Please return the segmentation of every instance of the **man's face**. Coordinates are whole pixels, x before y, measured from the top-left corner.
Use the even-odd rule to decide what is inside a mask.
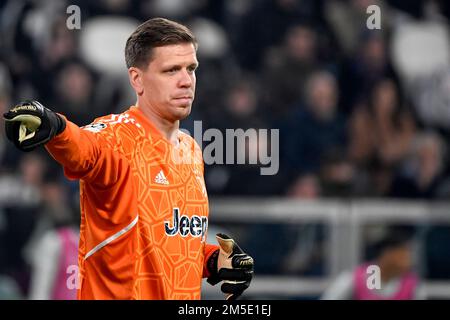
[[[322,77],[314,80],[309,95],[311,111],[315,114],[316,117],[322,120],[327,120],[333,117],[334,113],[335,114],[337,102],[337,92],[336,88],[332,82],[326,78]]]
[[[384,258],[388,265],[395,274],[400,275],[404,274],[404,273],[409,271],[412,267],[413,261],[411,244],[408,243],[397,247],[388,249],[384,253]]]
[[[182,44],[170,45],[154,48],[152,58],[146,69],[141,70],[142,84],[142,92],[138,92],[146,106],[150,108],[153,113],[159,117],[172,122],[186,118],[190,113],[195,93],[196,80],[195,71],[198,65],[194,45],[190,43],[184,43]]]

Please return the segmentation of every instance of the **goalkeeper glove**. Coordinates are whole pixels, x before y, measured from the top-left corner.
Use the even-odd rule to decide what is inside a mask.
[[[27,100],[22,102],[3,114],[5,121],[5,130],[8,139],[14,143],[17,148],[23,151],[31,151],[37,147],[45,144],[55,136],[63,131],[66,125],[66,121],[54,112],[45,107],[37,101],[31,100]]]
[[[210,276],[207,280],[212,286],[223,280],[221,290],[227,295],[225,300],[236,300],[249,286],[253,276],[254,263],[253,258],[246,254],[235,242],[235,241],[224,234],[218,234],[216,235],[220,248],[213,253],[207,262],[207,266]]]

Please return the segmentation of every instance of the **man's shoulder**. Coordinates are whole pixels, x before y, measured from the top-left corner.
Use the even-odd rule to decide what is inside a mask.
[[[133,131],[134,129],[138,130],[142,127],[137,120],[129,110],[127,110],[121,113],[105,115],[97,118],[89,124],[81,128],[95,133],[99,133],[103,131],[108,131],[113,132],[117,131],[121,128],[126,127]]]
[[[199,145],[195,139],[190,135],[182,130],[179,130],[179,136],[191,146],[193,146],[194,150],[197,151],[201,151],[201,149]]]
[[[188,142],[192,143],[196,141],[192,138],[192,136],[182,130],[179,130],[179,135],[182,139],[186,139],[186,141],[190,141]]]

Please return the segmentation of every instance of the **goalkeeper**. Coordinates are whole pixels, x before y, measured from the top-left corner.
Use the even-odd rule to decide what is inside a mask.
[[[196,83],[195,73],[198,63],[196,56],[197,42],[190,30],[181,24],[163,18],[154,18],[140,25],[127,40],[125,54],[130,82],[137,95],[137,104],[121,114],[100,117],[89,125],[80,128],[63,116],[48,109],[36,101],[24,101],[4,114],[6,134],[18,149],[28,152],[43,144],[53,158],[63,166],[65,175],[70,179],[80,179],[81,220],[78,263],[79,267],[78,299],[200,299],[202,278],[206,278],[213,285],[223,281],[221,288],[227,299],[236,299],[248,288],[253,274],[253,259],[242,251],[234,240],[223,234],[217,234],[218,246],[206,243],[209,209],[203,174],[204,170],[201,149],[190,136],[179,130],[179,122],[190,114]]]

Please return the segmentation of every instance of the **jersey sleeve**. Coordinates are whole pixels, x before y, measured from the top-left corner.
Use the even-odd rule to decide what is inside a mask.
[[[67,120],[65,130],[46,144],[46,148],[55,160],[62,165],[67,179],[80,179],[80,206],[81,216],[79,249],[80,287],[78,294],[78,299],[93,299],[94,297],[102,299],[129,299],[133,297],[135,270],[134,266],[137,247],[137,224],[139,216],[132,179],[132,169],[123,151],[123,143],[120,138],[120,123],[110,124],[104,118],[100,118],[89,125],[81,128]]]
[[[66,127],[64,131],[46,144],[46,148],[54,159],[63,166],[66,177],[70,179],[81,179],[95,186],[102,187],[108,187],[118,182],[129,169],[127,160],[117,151],[118,147],[115,141],[113,129],[100,122],[81,128],[66,119]]]

